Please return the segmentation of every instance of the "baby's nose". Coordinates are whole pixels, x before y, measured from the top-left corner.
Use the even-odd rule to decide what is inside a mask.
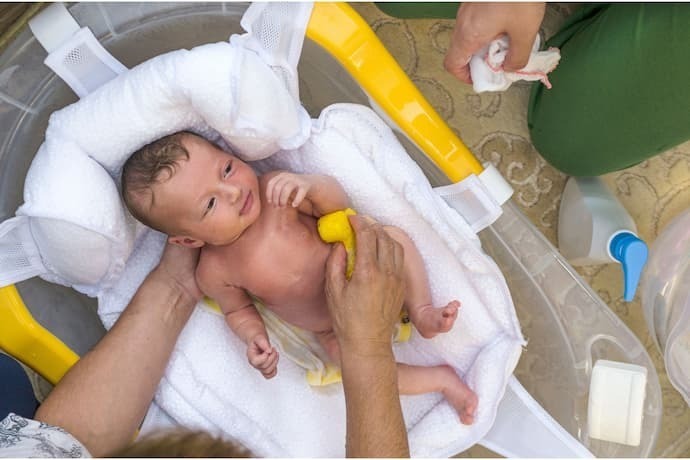
[[[229,202],[234,204],[236,202],[240,199],[242,193],[240,188],[232,184],[227,184],[225,188],[225,193],[226,197]]]

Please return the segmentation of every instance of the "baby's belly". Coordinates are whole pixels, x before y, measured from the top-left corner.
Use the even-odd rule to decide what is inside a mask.
[[[291,324],[307,330],[317,332],[331,329],[331,320],[327,309],[324,286],[324,276],[325,270],[320,270],[319,277],[314,269],[300,277],[290,277],[292,282],[288,283],[272,283],[271,289],[267,289],[263,296],[259,295],[265,305],[285,321]]]
[[[325,300],[325,268],[327,259],[330,253],[330,246],[319,239],[307,238],[297,239],[285,238],[286,245],[272,245],[270,257],[267,253],[262,258],[265,262],[265,266],[253,272],[263,274],[255,278],[253,282],[254,288],[249,290],[262,300],[266,306],[288,323],[312,331],[330,330],[331,323]]]

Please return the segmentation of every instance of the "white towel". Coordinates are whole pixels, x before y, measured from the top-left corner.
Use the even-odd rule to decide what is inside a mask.
[[[426,341],[415,332],[409,342],[395,346],[396,357],[402,362],[424,365],[450,363],[480,397],[476,422],[471,426],[462,425],[453,409],[437,394],[402,397],[411,450],[415,456],[438,457],[451,455],[469,447],[482,438],[492,424],[507,381],[517,362],[524,342],[505,281],[494,262],[482,252],[477,238],[466,223],[433,192],[422,172],[409,157],[388,127],[368,108],[348,103],[328,107],[315,122],[309,140],[299,149],[281,152],[257,164],[259,170],[282,168],[295,171],[331,174],[342,183],[357,210],[405,230],[416,243],[426,262],[434,305],[440,305],[456,298],[462,302],[458,320],[450,332]],[[281,360],[277,378],[266,382],[246,361],[244,344],[232,334],[220,317],[200,306],[195,312],[180,338],[156,397],[156,403],[178,423],[224,434],[239,440],[259,456],[331,457],[344,455],[345,415],[341,384],[315,388],[306,384],[303,370],[288,360]],[[99,298],[99,315],[110,325],[157,259],[149,255],[162,252],[163,236],[152,231],[141,241],[127,265],[121,282]]]
[[[547,75],[556,68],[560,59],[560,50],[552,47],[544,51],[539,51],[540,41],[539,34],[535,40],[527,65],[520,70],[511,72],[503,70],[503,65],[509,49],[509,37],[503,35],[486,46],[473,55],[470,61],[470,70],[474,91],[478,93],[489,91],[503,91],[509,88],[513,82],[521,80],[532,81],[540,80],[548,88],[552,88]]]

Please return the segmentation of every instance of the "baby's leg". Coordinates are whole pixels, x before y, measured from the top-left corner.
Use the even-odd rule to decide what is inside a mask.
[[[327,354],[330,359],[336,364],[340,367],[340,360],[339,345],[337,339],[333,330],[328,330],[330,331],[316,332],[315,334],[318,341],[321,346]]]
[[[405,305],[410,316],[410,320],[424,338],[431,338],[440,333],[449,331],[456,320],[460,303],[455,300],[442,307],[438,308],[431,305],[431,295],[426,271],[422,257],[414,244],[404,231],[396,227],[386,226],[385,229],[390,236],[403,246],[404,252],[404,264],[406,287]]]
[[[457,412],[462,423],[468,425],[473,423],[478,401],[476,394],[461,380],[452,367],[443,365],[428,367],[415,366],[397,363],[398,385],[400,394],[412,395],[436,392],[440,392]],[[340,366],[340,355],[339,348],[335,334],[331,331],[316,333],[318,340],[333,362]]]
[[[444,365],[428,367],[414,366],[398,363],[398,385],[400,394],[409,395],[423,394],[434,392],[441,392],[445,398],[457,412],[463,424],[470,425],[474,422],[478,401],[476,393],[468,387],[457,374],[452,367]]]

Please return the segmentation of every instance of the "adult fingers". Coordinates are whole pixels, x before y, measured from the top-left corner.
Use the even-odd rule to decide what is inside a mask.
[[[394,247],[394,261],[396,269],[401,272],[404,270],[404,249],[402,245],[397,243]]]
[[[344,246],[338,243],[333,245],[326,262],[326,286],[327,292],[333,293],[342,291],[345,283],[346,257],[346,252]]]
[[[485,36],[488,33],[494,33],[487,31],[482,23],[475,20],[473,10],[477,6],[466,2],[459,7],[448,50],[444,60],[444,68],[450,73],[463,82],[470,84],[472,83],[469,66],[472,55],[488,43],[490,37]]]
[[[376,262],[378,256],[377,251],[377,242],[376,229],[381,227],[373,218],[356,215],[349,216],[352,227],[355,234],[355,243],[356,247],[355,254],[355,266],[353,276],[368,276],[369,267],[373,266]]]
[[[457,39],[460,43],[456,43],[456,38],[451,39],[451,42],[443,63],[445,70],[461,81],[468,84],[472,84],[472,82],[469,65],[472,55],[481,47],[477,47],[474,51],[465,43],[463,37]]]
[[[533,34],[515,34],[509,35],[510,41],[508,53],[503,64],[504,71],[516,71],[522,69],[527,65],[535,38],[536,38],[536,32]]]
[[[385,274],[396,274],[399,268],[396,263],[396,246],[400,246],[382,227],[377,233],[377,248],[379,265]]]

